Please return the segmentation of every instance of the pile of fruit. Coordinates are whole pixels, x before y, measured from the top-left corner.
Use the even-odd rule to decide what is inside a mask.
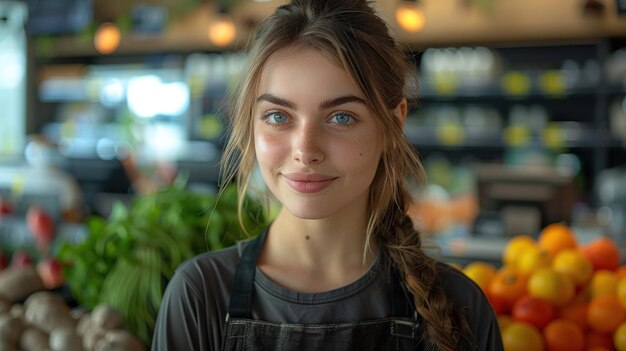
[[[507,244],[503,253],[501,267],[485,262],[473,262],[462,268],[463,272],[480,286],[485,292],[498,316],[505,350],[510,351],[522,350],[527,351],[543,350],[554,351],[626,351],[626,265],[621,265],[620,251],[616,242],[608,237],[599,237],[582,245],[570,227],[561,223],[553,223],[544,228],[537,238],[525,235],[514,236]]]

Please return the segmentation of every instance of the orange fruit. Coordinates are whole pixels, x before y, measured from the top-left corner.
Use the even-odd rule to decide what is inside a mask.
[[[563,307],[556,312],[558,317],[570,320],[585,328],[587,327],[587,315],[588,303],[584,302],[572,302]]]
[[[594,266],[594,269],[599,270],[599,269],[616,270],[620,264],[620,254],[619,249],[615,241],[607,237],[600,237],[581,247],[581,252],[591,261]]]
[[[557,253],[552,263],[552,267],[557,271],[569,276],[576,286],[581,286],[587,283],[592,277],[594,270],[593,264],[579,251],[576,249],[567,248]]]
[[[566,319],[555,319],[546,326],[543,331],[543,335],[546,346],[547,349],[551,351],[583,351],[585,347],[584,334],[583,329],[578,324]]]
[[[615,296],[617,291],[618,278],[614,272],[609,270],[602,269],[595,271],[593,275],[589,284],[590,294],[591,300],[605,295],[611,295]]]
[[[621,277],[623,278],[620,278],[617,284],[616,291],[616,295],[622,306],[622,307],[626,309],[626,277]]]
[[[521,322],[512,322],[506,329],[502,331],[502,336],[504,348],[507,351],[544,351],[544,341],[541,332],[535,327],[529,324]]]
[[[616,296],[604,295],[592,300],[589,304],[587,314],[587,323],[592,329],[601,333],[611,333],[615,331],[619,325],[626,321],[626,313]]]
[[[510,310],[514,302],[526,292],[527,281],[525,276],[519,273],[514,267],[504,266],[499,269],[491,280],[488,286],[488,295],[490,295],[496,300],[500,300],[504,305],[502,310],[506,311]]]
[[[536,241],[531,237],[527,235],[518,235],[509,240],[504,249],[503,254],[502,260],[505,265],[510,265],[515,266],[522,252],[528,248],[536,246]]]
[[[575,248],[578,246],[575,234],[568,226],[562,223],[552,223],[544,228],[540,233],[538,237],[537,243],[539,247],[548,251],[553,255],[556,255],[561,250],[569,248]]]
[[[586,349],[589,350],[594,348],[602,348],[610,350],[614,349],[613,348],[613,340],[609,334],[605,334],[590,330],[585,335],[585,341]]]
[[[486,262],[477,261],[468,264],[462,269],[463,273],[476,283],[484,292],[487,288],[489,283],[495,274],[497,269],[494,265]]]
[[[618,351],[626,351],[626,323],[622,323],[622,324],[618,326],[618,327],[613,335],[613,339],[614,345],[617,350]]]
[[[555,316],[555,309],[553,305],[544,299],[528,295],[524,295],[514,302],[511,312],[511,316],[515,321],[524,322],[532,325],[542,330]]]
[[[552,261],[552,257],[550,252],[544,249],[542,249],[536,246],[532,246],[525,249],[520,255],[517,262],[517,268],[519,272],[523,274],[528,275],[541,268],[550,267]]]
[[[567,276],[550,268],[544,268],[535,272],[529,277],[527,289],[529,294],[536,297],[542,298],[546,300],[557,307],[561,307],[566,305],[573,299],[575,292],[574,284]]]

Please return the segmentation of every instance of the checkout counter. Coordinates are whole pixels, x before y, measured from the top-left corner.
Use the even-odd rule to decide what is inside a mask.
[[[550,223],[565,222],[576,233],[578,244],[586,244],[601,236],[608,236],[617,242],[621,250],[622,261],[626,264],[626,186],[626,167],[604,170],[600,176],[596,185],[598,202],[597,208],[591,208],[587,205],[578,203],[573,178],[548,169],[516,169],[498,165],[489,164],[475,166],[476,188],[475,201],[478,208],[472,217],[463,222],[452,223],[445,228],[431,235],[424,235],[424,242],[436,248],[434,254],[449,262],[456,262],[463,265],[473,261],[486,261],[500,266],[504,249],[512,236],[525,234],[536,238],[540,231]]]

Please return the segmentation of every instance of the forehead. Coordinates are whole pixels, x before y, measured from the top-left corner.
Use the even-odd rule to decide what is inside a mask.
[[[348,72],[339,62],[337,58],[321,50],[292,46],[275,51],[266,61],[262,67],[259,85],[259,89],[279,89],[288,91],[292,88],[307,86],[313,88],[317,85],[324,85],[326,90],[339,90],[345,93],[349,92],[360,95],[360,90]]]

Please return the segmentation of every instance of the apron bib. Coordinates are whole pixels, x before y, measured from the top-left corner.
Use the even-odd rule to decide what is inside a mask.
[[[393,317],[355,322],[328,324],[296,324],[272,322],[252,319],[251,306],[256,263],[267,234],[266,229],[244,249],[235,274],[234,284],[225,325],[221,351],[254,351],[258,350],[305,351],[321,350],[325,351],[346,350],[423,350],[421,340],[422,331],[417,313],[403,291],[397,272],[391,273],[390,292]]]

